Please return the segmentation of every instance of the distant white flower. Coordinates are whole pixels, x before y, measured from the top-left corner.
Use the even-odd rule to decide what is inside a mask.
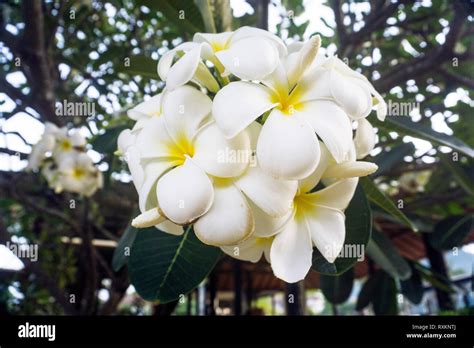
[[[56,134],[59,130],[58,127],[51,123],[46,122],[44,132],[40,140],[33,146],[30,154],[28,160],[27,170],[38,170],[48,153],[51,154],[56,144]]]
[[[85,153],[76,152],[68,156],[63,156],[61,161],[58,165],[58,171],[55,183],[55,188],[56,192],[60,192],[64,190],[70,192],[80,193],[86,196],[91,196],[97,189],[102,187],[103,183],[102,173],[96,169],[90,157]]]

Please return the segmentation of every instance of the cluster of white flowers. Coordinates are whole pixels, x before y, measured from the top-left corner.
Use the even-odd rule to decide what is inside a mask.
[[[59,128],[55,125],[51,123],[46,123],[44,132],[39,142],[33,146],[32,150],[29,156],[27,170],[40,171],[46,179],[50,187],[54,189],[57,194],[63,191],[79,193],[89,197],[94,194],[96,190],[102,187],[102,174],[94,165],[92,160],[85,151],[86,139],[76,130],[69,131],[67,127]]]
[[[376,107],[379,119],[385,118],[386,104],[365,77],[351,69],[338,58],[318,53],[321,38],[315,35],[308,42],[285,45],[278,37],[259,29],[244,27],[234,32],[215,34],[196,34],[192,42],[183,43],[163,56],[158,65],[158,74],[166,84],[164,91],[129,110],[128,116],[137,122],[133,129],[123,131],[118,140],[119,151],[126,157],[139,197],[140,215],[131,222],[137,228],[154,226],[163,231],[178,235],[183,233],[183,225],[193,224],[196,235],[204,243],[218,247],[234,258],[256,262],[264,255],[271,265],[275,275],[289,283],[303,279],[311,267],[313,247],[317,247],[329,262],[333,262],[341,250],[345,237],[345,217],[343,212],[353,196],[359,177],[372,173],[378,168],[375,164],[357,160],[366,156],[374,147],[375,137],[373,128],[365,118]],[[353,126],[358,128],[353,136]]]

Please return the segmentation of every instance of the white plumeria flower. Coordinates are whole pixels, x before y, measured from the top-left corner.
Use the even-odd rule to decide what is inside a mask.
[[[185,84],[192,80],[204,86],[214,93],[220,88],[202,61],[204,59],[211,61],[223,76],[232,74],[242,79],[261,79],[273,72],[278,65],[281,57],[286,56],[286,47],[280,39],[267,31],[250,27],[242,27],[236,31],[217,34],[197,33],[194,37],[194,42],[187,42],[180,45],[163,56],[158,65],[158,73],[162,80],[166,81],[168,88],[173,89]],[[179,52],[184,53],[178,61],[173,64],[173,60]]]
[[[51,123],[46,122],[44,132],[39,142],[35,144],[32,148],[31,152],[28,159],[28,164],[26,168],[28,170],[38,170],[41,165],[43,161],[47,156],[47,154],[52,152],[55,146],[56,142],[56,132],[59,130],[57,126]]]
[[[102,187],[103,182],[102,173],[96,169],[90,157],[86,153],[80,152],[74,152],[67,155],[63,155],[61,162],[58,165],[58,170],[57,179],[55,183],[55,189],[58,193],[64,190],[82,194],[86,196],[91,196],[97,189]]]
[[[210,244],[233,244],[245,238],[253,231],[253,220],[250,209],[245,199],[237,188],[224,180],[242,174],[248,165],[247,161],[236,163],[221,163],[217,160],[219,151],[226,149],[250,154],[250,140],[245,132],[231,140],[225,139],[213,122],[202,125],[209,114],[211,107],[211,101],[206,95],[186,85],[168,95],[163,102],[163,116],[149,120],[136,139],[136,147],[142,163],[144,163],[145,180],[139,192],[142,214],[134,220],[133,224],[138,227],[153,226],[167,219],[179,225],[190,224],[208,212],[208,218],[203,218],[195,224],[196,235]],[[216,226],[210,216],[223,217],[220,201],[224,200],[228,208],[228,233],[219,235],[210,235]],[[182,109],[183,105],[192,99],[195,103],[188,108]],[[205,233],[200,234],[201,228]]]
[[[208,115],[211,108],[211,101],[206,95],[188,86],[184,86],[169,93],[163,101],[163,117],[151,118],[137,136],[134,147],[137,151],[130,156],[140,156],[140,161],[143,165],[144,179],[139,190],[139,203],[142,214],[131,223],[137,227],[145,227],[157,225],[167,219],[178,225],[193,223],[197,237],[208,245],[233,245],[247,238],[254,230],[255,223],[250,205],[252,200],[262,209],[273,215],[283,215],[289,208],[288,202],[296,191],[296,182],[281,182],[263,173],[256,168],[248,168],[252,156],[251,139],[246,131],[230,140],[225,138],[213,121],[209,121]],[[180,105],[193,99],[196,103],[185,112],[180,114]],[[220,157],[226,153],[241,154],[238,161],[230,161]],[[200,94],[202,98],[193,97],[189,94]],[[277,196],[276,204],[272,201]]]
[[[303,279],[311,268],[313,247],[314,245],[329,262],[334,262],[341,250],[345,239],[344,211],[352,198],[358,182],[357,177],[372,174],[378,167],[372,163],[355,161],[355,149],[351,149],[350,160],[339,165],[321,142],[321,160],[315,171],[308,177],[298,182],[299,189],[294,198],[292,211],[289,217],[274,219],[274,224],[268,224],[265,233],[260,233],[259,238],[268,237],[273,238],[270,251],[270,258],[272,269],[277,277],[287,282],[296,282]],[[261,245],[248,243],[242,257],[250,257],[256,254],[261,250]],[[313,190],[321,180],[328,186],[314,193]],[[232,256],[231,249],[226,249],[225,252]]]
[[[55,140],[55,146],[53,150],[53,156],[58,162],[62,161],[63,156],[68,156],[72,154],[78,150],[84,148],[86,144],[86,139],[81,135],[79,131],[74,129],[70,131],[65,127],[58,129],[55,133],[56,142]]]
[[[371,111],[373,106],[377,105],[377,116],[382,122],[385,118],[387,113],[387,105],[380,94],[375,89],[365,76],[353,70],[341,60],[335,56],[329,58],[318,56],[317,62],[313,65],[306,74],[301,84],[307,91],[307,98],[332,98],[337,102],[352,119],[357,120],[366,117]]]
[[[357,121],[357,128],[356,133],[354,139],[354,143],[357,156],[357,160],[365,157],[374,149],[375,145],[375,130],[367,119],[363,118]]]
[[[337,162],[345,161],[352,145],[352,128],[350,120],[342,109],[333,101],[329,99],[313,98],[307,94],[311,91],[311,86],[301,85],[301,81],[316,56],[320,43],[320,37],[316,36],[311,38],[295,56],[291,54],[291,60],[281,64],[273,73],[259,84],[251,82],[232,82],[217,93],[213,105],[213,115],[217,123],[226,136],[231,138],[240,132],[259,116],[271,110],[260,135],[257,147],[257,157],[262,168],[275,177],[286,179],[302,179],[315,170],[321,154],[316,134],[322,139]]]

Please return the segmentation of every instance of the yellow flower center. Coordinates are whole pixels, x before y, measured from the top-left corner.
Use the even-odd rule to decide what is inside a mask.
[[[86,173],[84,169],[79,167],[75,167],[72,172],[72,176],[76,179],[81,179]]]
[[[300,193],[295,196],[294,201],[294,208],[296,211],[295,215],[295,219],[302,219],[304,215],[314,211],[316,208],[313,204],[309,203],[305,196],[307,194],[301,193]]]
[[[278,103],[277,109],[281,110],[284,114],[289,116],[302,107],[300,100],[301,95],[298,88],[294,88],[289,94],[285,87],[277,85],[271,97],[271,101],[274,103]]]
[[[70,151],[72,148],[73,147],[71,141],[67,139],[65,139],[59,143],[59,148],[63,151]]]
[[[211,44],[212,50],[213,48],[214,53],[221,51],[228,48],[227,45],[228,47],[227,43],[216,42],[212,42]]]
[[[194,144],[190,141],[186,135],[181,134],[174,141],[167,144],[169,156],[174,158],[175,165],[181,165],[186,161],[186,156],[193,157],[195,152]]]

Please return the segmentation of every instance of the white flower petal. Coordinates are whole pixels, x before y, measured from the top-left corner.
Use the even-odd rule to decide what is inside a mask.
[[[226,139],[214,121],[200,129],[195,138],[194,145],[194,152],[193,161],[201,168],[209,174],[214,176],[223,178],[236,177],[242,174],[249,165],[252,153],[250,146],[250,140],[247,132],[242,132],[231,139]]]
[[[218,83],[212,74],[209,70],[209,69],[201,60],[198,65],[198,67],[193,78],[193,80],[213,93],[217,93],[220,88],[219,84]]]
[[[312,245],[309,231],[301,219],[291,219],[283,229],[275,236],[270,250],[271,266],[275,276],[289,283],[294,283],[304,279],[311,267],[312,263]]]
[[[235,185],[241,189],[249,199],[269,215],[276,217],[284,215],[291,209],[293,200],[297,190],[297,181],[291,180],[292,181],[277,179],[263,172],[260,167],[249,167],[246,173],[235,181]]]
[[[222,251],[232,257],[239,260],[248,261],[255,263],[259,261],[264,253],[269,250],[272,242],[271,238],[250,237],[250,238],[236,245],[232,246],[225,246],[221,247]]]
[[[290,115],[285,115],[279,110],[273,110],[262,128],[257,147],[257,156],[259,165],[268,173],[274,177],[291,180],[292,179],[301,179],[306,177],[314,171],[319,161],[320,153],[319,144],[316,136],[310,125],[302,118],[298,117],[297,113]]]
[[[139,207],[141,212],[144,212],[154,207],[157,207],[158,205],[156,190],[156,185],[159,178],[170,169],[171,169],[173,164],[171,162],[164,160],[155,160],[146,164],[144,167],[142,182],[142,184],[136,183],[137,190],[139,194]]]
[[[304,118],[312,127],[316,133],[323,141],[332,155],[338,163],[348,159],[348,154],[352,145],[352,130],[351,121],[340,107],[332,101],[326,100],[319,100],[300,104],[300,109],[296,112]]]
[[[281,58],[286,56],[287,54],[286,46],[282,40],[277,36],[265,30],[260,29],[252,27],[244,26],[235,31],[230,40],[230,44],[233,44],[238,41],[247,38],[258,37],[266,39],[274,45],[278,51]]]
[[[191,139],[202,124],[206,116],[211,112],[212,102],[208,96],[195,88],[185,85],[164,94],[163,99],[163,112],[165,120],[165,125],[170,136],[178,143],[184,134],[187,139]]]
[[[183,234],[184,232],[183,226],[179,225],[176,224],[168,220],[154,226],[158,229],[162,231],[170,234],[179,236]]]
[[[233,34],[233,32],[225,32],[221,33],[216,33],[218,34],[210,33],[197,33],[194,35],[193,40],[195,42],[201,43],[205,42],[209,44],[213,49],[213,51],[217,51],[221,49],[223,49],[228,45],[229,41]]]
[[[177,157],[181,151],[179,150],[170,136],[165,126],[164,118],[152,118],[147,121],[136,140],[136,145],[141,154],[142,158],[154,158],[173,157]]]
[[[316,56],[319,49],[321,43],[321,39],[319,35],[317,35],[310,38],[302,47],[298,52],[293,54],[289,56],[286,62],[286,67],[289,85],[293,87],[311,65]]]
[[[294,209],[290,209],[286,214],[279,217],[273,217],[267,214],[251,201],[249,199],[249,204],[252,210],[255,222],[254,236],[259,237],[266,238],[274,235],[280,232],[282,229],[294,215]]]
[[[201,58],[201,45],[197,45],[197,46],[186,52],[184,54],[169,70],[166,76],[166,81],[167,87],[171,90],[183,85],[190,81],[194,76]]]
[[[197,237],[203,242],[209,245],[221,246],[230,245],[234,245],[246,239],[254,231],[254,219],[250,208],[245,198],[238,188],[231,183],[214,183],[214,200],[211,207],[207,213],[199,218],[194,225],[194,229]]]
[[[140,154],[136,146],[129,146],[125,153],[127,160],[128,167],[132,177],[133,182],[138,192],[144,181],[144,172],[140,160]]]
[[[184,42],[173,49],[165,53],[159,61],[157,66],[157,70],[158,74],[163,81],[166,81],[167,76],[170,69],[173,63],[175,57],[178,52],[187,52],[200,45],[193,42]]]
[[[356,148],[357,159],[365,158],[373,149],[375,145],[375,132],[372,126],[369,121],[364,118],[357,121],[357,129],[354,140],[355,150]]]
[[[227,49],[216,52],[215,54],[226,70],[239,78],[247,80],[259,80],[264,78],[274,71],[279,63],[279,54],[277,48],[265,38],[257,37],[249,37],[233,42]]]
[[[188,158],[187,158],[184,164],[171,170],[162,176],[158,181],[156,189],[159,207],[168,219],[178,224],[188,224],[192,222],[208,211],[212,204],[214,194],[212,184],[208,176]]]
[[[357,177],[361,177],[369,175],[375,172],[379,167],[375,164],[370,162],[360,161],[352,161],[339,164],[335,164],[329,165],[323,176],[324,179],[329,178],[333,178],[337,179]]]
[[[337,257],[342,249],[345,238],[345,216],[340,210],[321,207],[317,206],[310,214],[308,213],[304,214],[307,225],[310,232],[312,241],[317,248],[326,259],[327,261],[332,263]]]
[[[265,87],[254,83],[238,81],[230,83],[219,91],[216,95],[213,101],[212,113],[219,127],[226,137],[232,138],[244,129],[258,117],[278,104],[273,102],[271,91]]]
[[[137,121],[144,118],[149,118],[153,116],[160,116],[162,107],[161,106],[162,93],[154,96],[146,101],[139,104],[127,112],[128,117],[132,119]]]
[[[332,158],[324,143],[320,142],[320,152],[321,150],[320,160],[314,172],[307,177],[303,179],[298,181],[298,186],[301,193],[308,193],[318,184],[327,168]]]
[[[166,218],[160,214],[159,209],[156,207],[142,213],[136,217],[132,220],[131,225],[136,228],[145,228],[153,226],[158,224],[166,220]]]
[[[359,119],[365,117],[370,113],[372,105],[370,90],[366,84],[355,78],[344,76],[335,70],[330,70],[330,88],[331,94],[339,105],[343,108],[346,113],[354,119]]]
[[[335,209],[342,210],[346,209],[350,202],[355,192],[357,186],[358,180],[356,177],[351,179],[341,180],[321,190],[308,194],[304,194],[304,200],[305,202],[313,205],[326,207]]]

